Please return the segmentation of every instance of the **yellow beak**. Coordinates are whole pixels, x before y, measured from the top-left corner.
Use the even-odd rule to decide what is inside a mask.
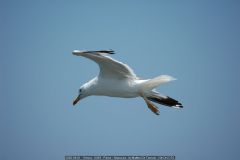
[[[80,102],[80,96],[79,94],[73,102],[73,106],[74,105],[78,103],[79,100]]]

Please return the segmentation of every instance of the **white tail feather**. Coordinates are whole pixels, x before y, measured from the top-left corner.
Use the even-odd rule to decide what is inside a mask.
[[[157,87],[162,84],[175,80],[176,80],[175,78],[168,75],[162,75],[160,76],[159,76],[155,78],[154,78],[142,83],[142,89],[146,91],[147,90],[151,90]]]

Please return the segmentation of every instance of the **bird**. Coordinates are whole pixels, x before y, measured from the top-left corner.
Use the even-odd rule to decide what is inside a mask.
[[[94,51],[84,50],[86,51],[78,50],[74,50],[72,53],[73,55],[80,56],[87,58],[97,63],[100,69],[99,74],[95,77],[89,81],[82,85],[78,91],[78,95],[73,102],[73,105],[75,105],[81,100],[89,96],[106,96],[113,97],[130,98],[141,97],[146,103],[148,107],[154,114],[159,115],[161,110],[154,104],[156,103],[170,107],[177,108],[183,108],[182,104],[176,100],[168,96],[163,95],[156,90],[157,87],[165,83],[176,80],[174,77],[167,75],[161,75],[151,79],[143,79],[138,77],[130,67],[126,64],[116,60],[109,56],[116,53],[112,50],[98,50]]]

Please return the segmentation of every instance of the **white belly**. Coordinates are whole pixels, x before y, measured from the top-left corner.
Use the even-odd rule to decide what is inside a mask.
[[[104,96],[117,97],[129,98],[138,97],[139,95],[137,84],[133,81],[119,80],[114,80],[114,81],[111,79],[106,79],[98,81],[98,84],[95,89],[95,95],[100,95]]]

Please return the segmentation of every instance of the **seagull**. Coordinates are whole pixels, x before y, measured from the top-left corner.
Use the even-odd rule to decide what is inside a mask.
[[[142,79],[137,76],[134,72],[128,65],[114,59],[108,55],[115,54],[113,50],[84,51],[79,50],[74,50],[72,53],[73,55],[80,56],[87,58],[97,63],[100,69],[99,75],[81,86],[78,92],[78,96],[76,98],[73,102],[73,105],[76,105],[82,99],[92,95],[99,96],[119,97],[124,98],[129,98],[142,97],[145,102],[150,110],[157,115],[161,114],[159,110],[155,103],[175,108],[183,108],[182,104],[176,100],[167,96],[161,94],[157,92],[155,88],[165,83],[172,81],[176,79],[171,76],[167,75],[161,75],[155,78],[151,79]]]

